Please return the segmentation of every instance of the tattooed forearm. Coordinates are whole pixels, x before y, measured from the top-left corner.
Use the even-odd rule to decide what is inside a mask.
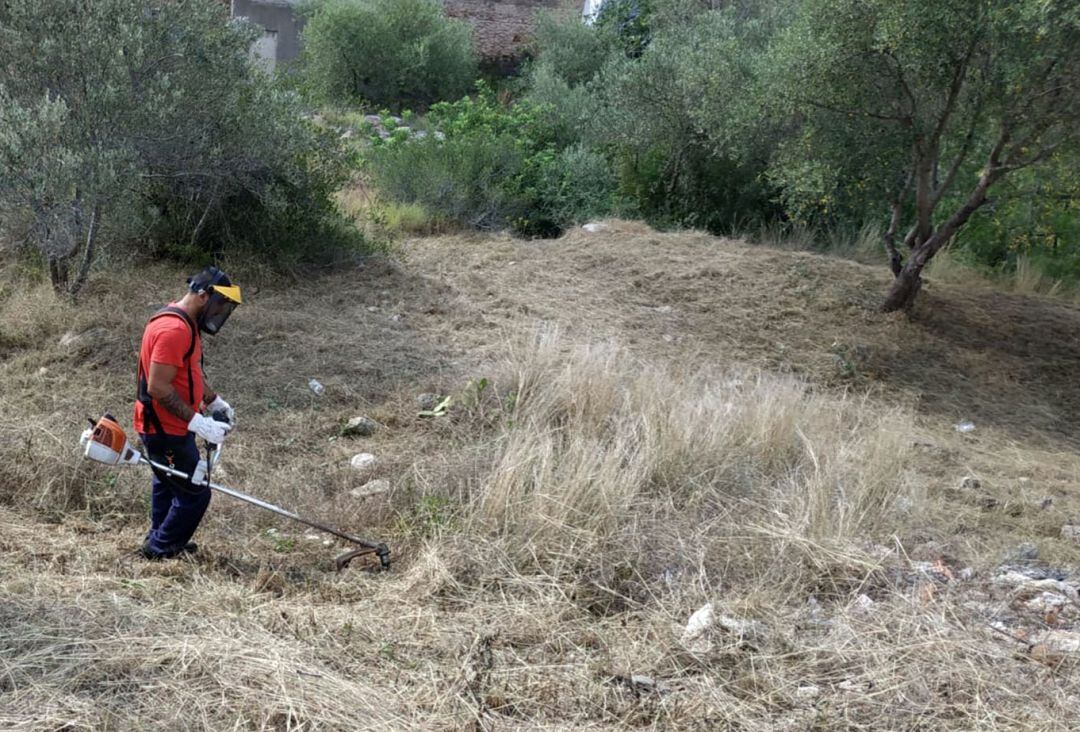
[[[171,414],[186,422],[190,422],[195,413],[191,406],[184,402],[174,389],[170,389],[167,394],[158,399],[159,403]]]

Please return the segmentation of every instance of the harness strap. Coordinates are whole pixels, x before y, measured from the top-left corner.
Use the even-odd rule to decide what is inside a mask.
[[[189,389],[189,401],[195,409],[195,388],[191,360],[197,341],[197,329],[189,314],[181,308],[174,306],[166,306],[149,318],[148,323],[165,316],[173,316],[182,318],[190,329],[191,335],[190,346],[183,359],[187,366]],[[148,390],[148,367],[143,364],[140,351],[137,374],[137,400],[143,405],[144,416],[148,418],[151,425],[158,434],[165,434],[162,424],[153,405],[153,399]]]

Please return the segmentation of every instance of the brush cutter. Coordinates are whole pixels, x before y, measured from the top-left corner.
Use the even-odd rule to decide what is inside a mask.
[[[84,435],[85,457],[103,464],[113,466],[131,466],[144,464],[161,472],[208,487],[213,490],[345,540],[361,547],[342,554],[334,560],[339,571],[347,566],[356,557],[372,554],[377,555],[382,569],[387,570],[390,566],[390,551],[387,545],[362,539],[333,527],[301,516],[295,513],[236,490],[209,481],[209,470],[220,457],[220,446],[211,446],[205,477],[196,474],[194,478],[203,478],[197,482],[187,474],[151,460],[130,444],[123,429],[112,415],[107,414],[98,420],[89,420],[92,428]]]

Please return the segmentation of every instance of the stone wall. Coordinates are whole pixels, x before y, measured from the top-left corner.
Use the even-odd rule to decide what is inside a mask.
[[[466,20],[473,25],[476,48],[482,57],[489,60],[505,60],[519,57],[531,38],[537,12],[541,10],[580,14],[584,5],[584,0],[443,0],[448,15]]]

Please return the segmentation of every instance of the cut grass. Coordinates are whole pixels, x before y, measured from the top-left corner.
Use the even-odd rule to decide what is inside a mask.
[[[989,617],[1017,611],[990,580],[1006,549],[1031,540],[1055,568],[1075,568],[1080,550],[1059,538],[1060,525],[1077,514],[1075,339],[1080,312],[1056,302],[932,282],[912,321],[873,312],[889,274],[840,260],[750,247],[694,233],[659,234],[637,224],[607,221],[608,231],[541,243],[470,235],[406,242],[404,265],[375,257],[356,268],[288,283],[268,282],[207,346],[209,379],[240,411],[240,428],[226,446],[223,482],[358,533],[387,539],[396,553],[392,574],[331,573],[332,549],[300,527],[217,496],[198,536],[203,552],[191,560],[148,565],[133,556],[145,530],[146,473],[91,468],[74,451],[83,416],[111,408],[128,425],[134,352],[144,318],[180,287],[184,273],[167,268],[140,269],[92,281],[81,307],[56,302],[43,284],[0,290],[0,728],[563,729],[1069,729],[1080,694],[1074,667],[1039,664],[1020,644],[988,628]],[[732,621],[709,632],[707,650],[692,652],[679,641],[688,616],[707,602]],[[359,500],[350,455],[375,452],[390,492]],[[975,568],[973,581],[928,584],[916,561]],[[370,439],[341,439],[340,424],[364,412],[383,425]],[[420,391],[455,397],[446,417],[416,418]],[[67,332],[92,334],[83,345],[59,345]],[[972,418],[977,431],[960,435],[951,425]],[[980,490],[960,490],[963,475],[979,477]],[[311,377],[327,385],[321,398],[306,388]]]

